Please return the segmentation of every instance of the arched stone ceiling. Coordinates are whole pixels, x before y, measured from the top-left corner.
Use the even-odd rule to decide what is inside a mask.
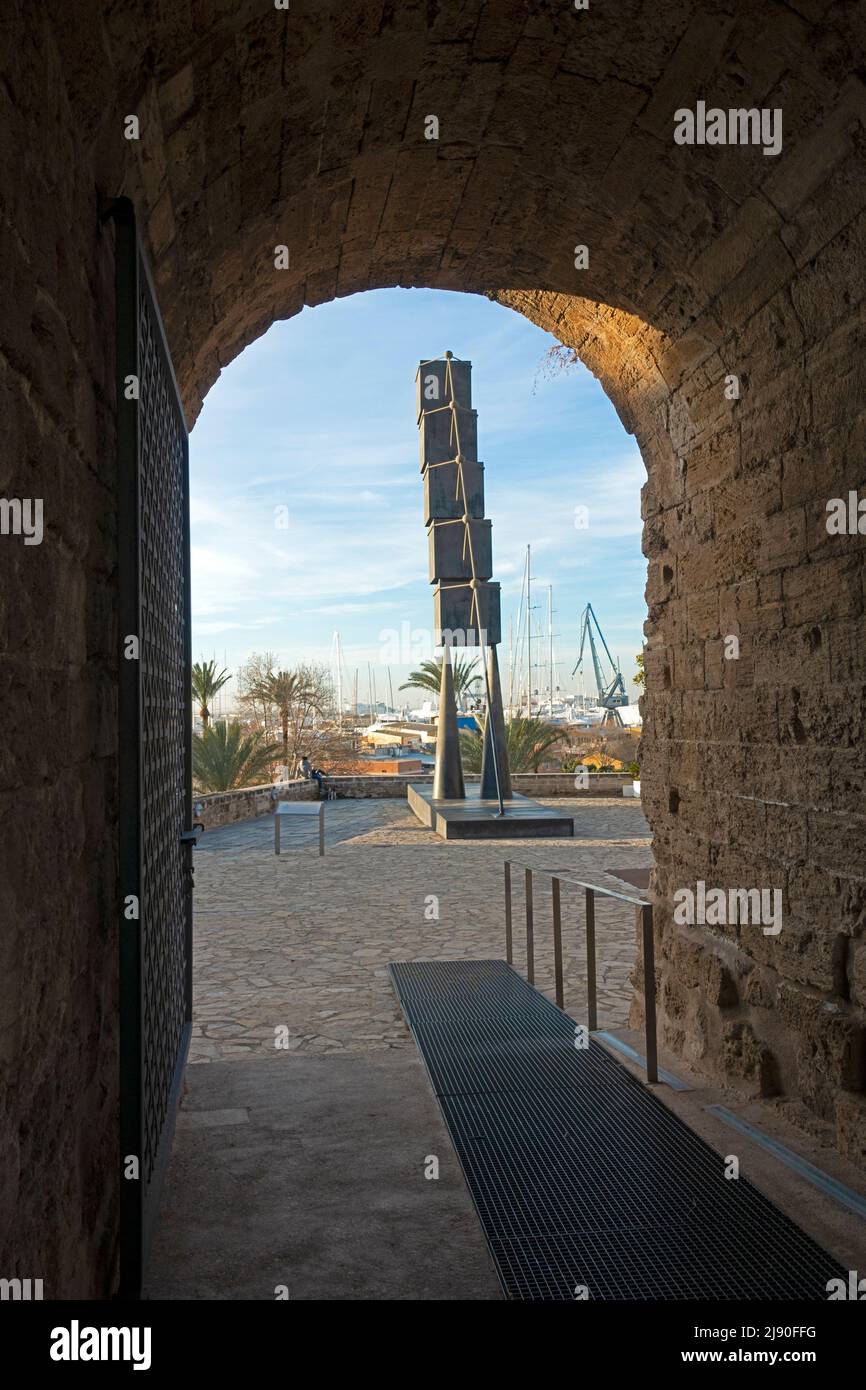
[[[292,0],[288,12],[258,0],[203,5],[192,0],[91,7],[93,24],[57,16],[69,68],[65,80],[98,148],[101,195],[129,192],[146,208],[147,235],[173,351],[191,420],[220,369],[273,321],[341,294],[399,283],[494,293],[590,354],[603,381],[623,413],[622,372],[641,377],[646,368],[668,386],[720,345],[764,284],[768,297],[810,251],[810,229],[790,222],[843,144],[860,137],[866,94],[856,72],[866,11],[825,0],[734,0],[709,6],[693,0],[592,0],[584,12],[565,0],[525,4],[510,0]],[[676,145],[673,112],[703,99],[716,106],[782,108],[783,153],[768,157],[760,147]],[[120,136],[126,113],[140,115],[141,139],[127,142]],[[289,247],[290,268],[274,269],[274,246]],[[439,117],[439,140],[425,139],[426,116]],[[589,267],[574,268],[576,244],[589,247]]]

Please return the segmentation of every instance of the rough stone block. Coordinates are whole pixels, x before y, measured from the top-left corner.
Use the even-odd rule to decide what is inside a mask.
[[[866,1009],[866,941],[856,941],[850,943],[848,961],[848,975],[851,998],[852,1002]]]
[[[866,1169],[866,1095],[861,1094],[841,1093],[835,1097],[835,1115],[837,1142],[840,1152],[861,1169]]]
[[[768,1045],[758,1037],[751,1023],[747,1021],[732,1021],[724,1025],[722,1039],[722,1065],[727,1079],[739,1086],[744,1086],[753,1094],[760,1096],[772,1096],[779,1093],[780,1086],[777,1060]]]
[[[779,986],[777,1004],[779,1015],[798,1040],[797,1062],[799,1094],[820,1114],[828,1118],[835,1090],[861,1091],[866,1080],[866,1031],[860,1018],[847,1006],[823,998],[788,981],[782,981]]]

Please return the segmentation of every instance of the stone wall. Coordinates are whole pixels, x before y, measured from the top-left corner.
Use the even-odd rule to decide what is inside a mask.
[[[101,228],[93,143],[101,114],[78,101],[86,73],[65,68],[59,50],[67,25],[83,22],[65,10],[51,17],[18,6],[4,7],[0,27],[0,274],[5,308],[0,316],[0,497],[43,500],[44,532],[41,544],[25,546],[20,536],[0,535],[0,1068],[0,1277],[42,1278],[45,1299],[108,1296],[116,1286],[118,1186],[118,900],[116,836],[116,675],[118,660],[115,521],[113,252],[111,232]]]
[[[515,790],[526,796],[546,798],[584,796],[606,796],[620,794],[622,786],[632,780],[615,774],[591,775],[588,790],[576,790],[574,776],[567,774],[530,774],[513,774],[512,781]],[[372,797],[405,799],[409,784],[432,783],[432,775],[329,776],[323,780],[326,791],[333,792],[338,799]],[[480,777],[468,773],[465,778],[467,786],[479,783]]]
[[[552,773],[518,773],[511,776],[514,790],[529,797],[543,799],[565,797],[621,796],[623,786],[632,786],[631,776],[614,773],[589,774],[587,788],[576,787],[574,774]]]
[[[432,783],[432,775],[400,775],[383,774],[372,776],[327,776],[323,783],[325,793],[334,795],[338,799],[356,799],[369,797],[406,800],[407,789],[410,784]]]
[[[319,795],[317,784],[304,779],[297,779],[289,782],[266,784],[218,793],[203,794],[195,800],[195,820],[204,825],[205,831],[236,822],[252,819],[272,812],[279,801],[300,800],[317,800]]]
[[[642,790],[655,841],[661,1039],[709,1074],[754,1091],[779,1090],[832,1131],[843,1151],[866,1164],[863,1040],[866,1015],[864,831],[866,688],[865,536],[826,533],[825,501],[864,488],[866,145],[864,10],[827,0],[598,6],[529,8],[517,0],[318,6],[280,11],[253,3],[154,6],[77,0],[59,7],[5,6],[0,24],[0,275],[6,290],[0,328],[0,494],[45,500],[43,544],[0,537],[0,632],[4,726],[1,757],[0,1274],[45,1277],[46,1296],[89,1297],[116,1285],[117,1164],[116,595],[112,231],[99,220],[109,198],[127,192],[139,205],[190,423],[221,368],[275,320],[352,291],[402,283],[489,293],[558,334],[595,372],[642,448],[648,475],[643,497],[649,609]],[[673,144],[673,111],[704,99],[784,109],[784,151]],[[783,933],[673,924],[673,892],[697,882],[782,888]],[[427,112],[441,114],[440,140],[424,140]],[[274,244],[290,244],[290,270],[275,269]],[[588,269],[575,270],[575,241],[589,245]],[[141,119],[139,140],[123,138],[130,111]],[[739,660],[725,659],[727,636],[739,637]]]

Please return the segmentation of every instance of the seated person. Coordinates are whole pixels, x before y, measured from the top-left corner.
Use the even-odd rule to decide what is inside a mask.
[[[312,767],[306,754],[301,757],[300,769],[301,775],[308,780],[316,780],[321,793],[323,775],[322,771]]]

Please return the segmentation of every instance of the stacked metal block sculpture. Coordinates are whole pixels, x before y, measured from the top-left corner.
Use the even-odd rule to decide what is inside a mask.
[[[451,664],[451,648],[473,648],[482,658],[487,697],[481,797],[498,800],[500,813],[504,814],[503,801],[511,796],[496,646],[501,639],[500,588],[492,579],[492,524],[484,516],[484,466],[477,458],[477,413],[471,406],[471,362],[455,359],[449,351],[443,357],[420,363],[415,381],[425,522],[428,532],[429,580],[434,586],[434,642],[444,648],[433,799],[461,799],[465,797]]]

